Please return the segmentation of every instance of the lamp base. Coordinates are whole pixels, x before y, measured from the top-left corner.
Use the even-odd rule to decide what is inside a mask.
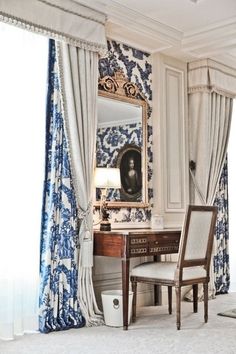
[[[102,221],[100,224],[100,231],[111,231],[111,223],[108,221]]]

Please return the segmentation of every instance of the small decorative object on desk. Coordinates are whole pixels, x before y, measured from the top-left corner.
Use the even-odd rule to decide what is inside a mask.
[[[119,189],[121,186],[120,176],[120,172],[118,168],[107,168],[97,167],[95,173],[95,185],[97,188],[101,188],[101,192],[100,213],[101,214],[100,229],[102,231],[111,231],[111,224],[109,220],[109,216],[107,198],[107,189],[112,188]]]
[[[105,201],[103,201],[101,207],[101,212],[102,220],[100,224],[100,230],[103,231],[111,231],[111,225],[109,221],[109,214],[107,208],[107,202]]]
[[[163,216],[157,214],[153,214],[155,215],[152,215],[151,220],[151,228],[154,229],[159,230],[164,228]]]

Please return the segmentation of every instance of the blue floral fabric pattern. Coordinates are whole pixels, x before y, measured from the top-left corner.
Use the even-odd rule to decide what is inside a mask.
[[[150,221],[151,217],[151,206],[153,202],[153,191],[152,182],[153,168],[152,163],[153,159],[152,142],[152,130],[151,115],[152,111],[151,107],[152,101],[152,91],[151,87],[152,73],[152,67],[150,58],[150,54],[117,42],[113,40],[108,40],[108,55],[105,57],[99,60],[99,74],[101,78],[107,75],[114,76],[114,74],[117,70],[122,69],[125,75],[131,82],[135,83],[146,98],[148,103],[148,119],[147,134],[148,138],[147,145],[148,158],[147,160],[148,182],[148,199],[150,208],[127,208],[113,209],[110,213],[114,222],[143,222]],[[97,158],[99,162],[102,159],[107,159],[108,164],[114,160],[118,151],[124,143],[122,139],[127,138],[130,132],[130,127],[125,126],[123,131],[121,134],[121,128],[117,131],[109,131],[109,137],[114,140],[117,145],[114,154],[110,150],[106,152],[104,157],[101,153],[100,145],[97,145]],[[97,142],[100,144],[101,140]]]
[[[229,263],[229,241],[228,218],[228,172],[227,157],[222,171],[222,172],[214,204],[218,207],[218,212],[217,217],[215,238],[216,250],[216,254],[214,257],[214,266],[215,280],[216,294],[220,294],[227,293],[229,289],[230,282]]]
[[[44,333],[76,327],[82,327],[85,323],[77,298],[78,280],[78,254],[79,250],[78,237],[78,222],[75,195],[72,182],[66,137],[65,134],[59,80],[59,73],[54,40],[50,40],[49,45],[48,95],[47,100],[46,125],[46,158],[45,179],[42,214],[41,243],[40,267],[39,322],[39,330]]]

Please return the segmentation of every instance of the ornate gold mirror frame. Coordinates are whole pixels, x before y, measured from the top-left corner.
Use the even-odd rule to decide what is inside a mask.
[[[133,207],[139,207],[143,208],[148,206],[147,172],[147,116],[148,104],[144,95],[140,91],[137,85],[127,80],[122,70],[118,70],[113,77],[109,76],[106,76],[100,79],[98,85],[98,95],[105,98],[118,101],[125,102],[129,104],[141,107],[142,115],[141,119],[142,123],[142,146],[137,146],[127,141],[125,145],[120,150],[118,153],[116,166],[108,166],[110,167],[116,167],[120,168],[121,180],[121,184],[120,195],[122,200],[108,200],[108,208]],[[140,169],[140,181],[141,188],[129,195],[129,189],[124,186],[125,183],[122,174],[125,168],[122,164],[122,160],[129,159],[134,159]],[[95,205],[99,205],[99,201],[95,201]],[[126,166],[128,164],[131,162],[126,162]],[[102,167],[108,167],[106,166],[99,166]],[[140,191],[141,195],[138,195]]]

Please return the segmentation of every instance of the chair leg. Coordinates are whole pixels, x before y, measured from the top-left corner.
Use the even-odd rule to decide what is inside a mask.
[[[162,303],[162,296],[161,287],[160,285],[156,285],[155,283],[154,288],[154,304],[155,306],[163,304]]]
[[[131,283],[133,294],[132,312],[132,322],[135,322],[136,320],[136,308],[137,292],[137,282],[135,281],[131,281]]]
[[[176,297],[176,320],[177,330],[180,330],[181,324],[181,287],[177,286],[175,287]]]
[[[193,293],[193,312],[196,313],[198,312],[198,284],[194,284],[192,285]]]
[[[172,314],[172,286],[168,286],[168,306],[169,314]]]
[[[203,285],[204,299],[204,320],[206,324],[208,321],[208,283],[204,283]]]

